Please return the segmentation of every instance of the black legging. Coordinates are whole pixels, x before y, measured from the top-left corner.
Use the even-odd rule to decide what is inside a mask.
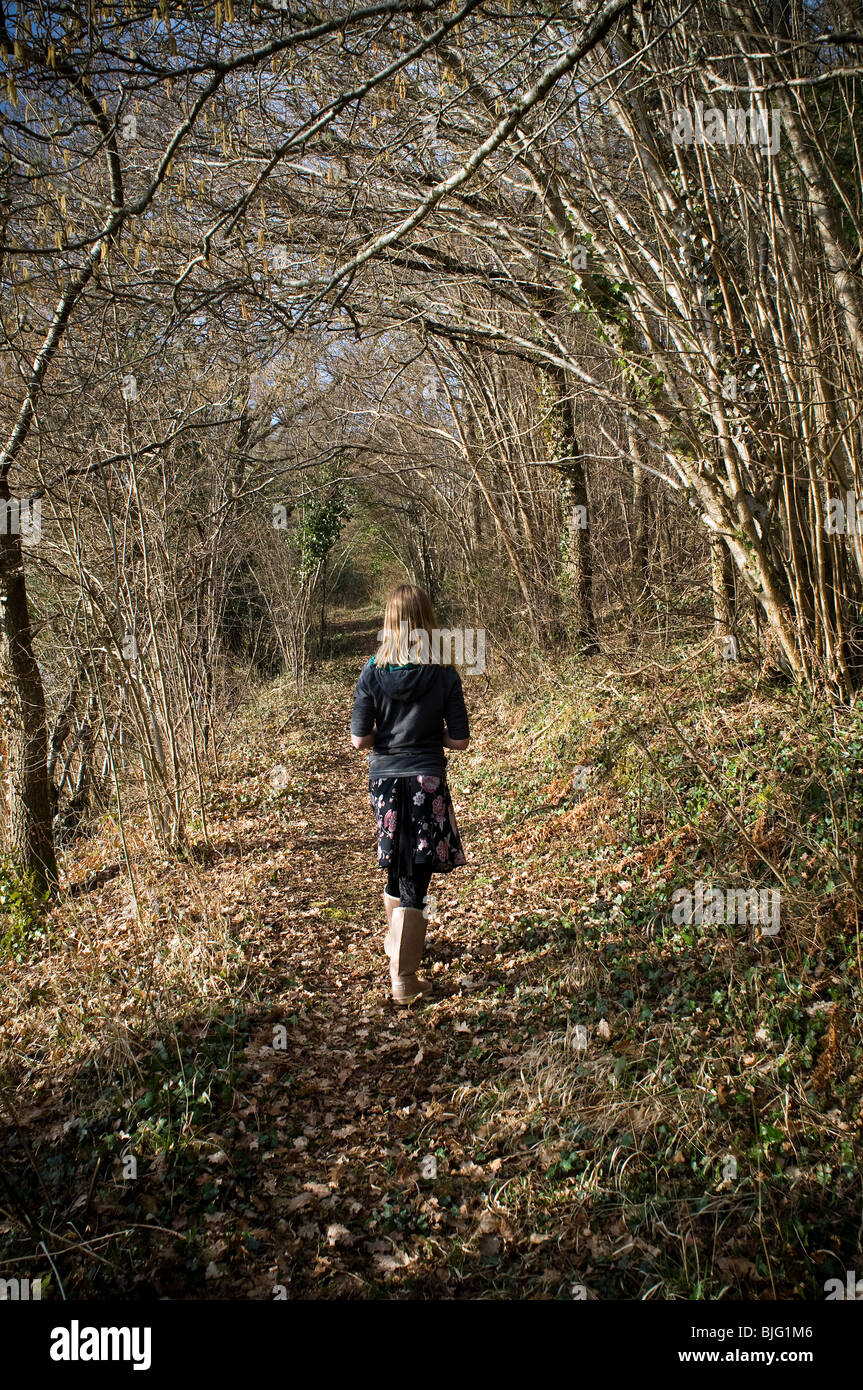
[[[413,864],[413,872],[411,876],[399,875],[399,865],[391,864],[388,870],[387,887],[386,891],[390,896],[398,897],[402,907],[420,909],[424,906],[432,875],[432,864]]]

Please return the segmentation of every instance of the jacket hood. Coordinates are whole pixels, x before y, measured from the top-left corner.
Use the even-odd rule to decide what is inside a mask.
[[[422,695],[429,689],[436,678],[440,667],[426,664],[413,664],[391,670],[386,667],[371,666],[373,677],[378,681],[384,693],[389,699],[397,701],[411,701]]]

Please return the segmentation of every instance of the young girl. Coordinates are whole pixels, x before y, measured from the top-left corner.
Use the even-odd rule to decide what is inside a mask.
[[[463,750],[469,743],[469,729],[460,676],[454,668],[431,660],[437,621],[429,596],[420,588],[401,584],[391,594],[386,602],[382,643],[364,668],[356,685],[350,737],[355,749],[372,749],[369,762],[370,798],[378,828],[378,864],[389,873],[383,898],[387,924],[385,950],[390,959],[392,997],[398,1005],[409,1005],[430,991],[432,985],[416,976],[425,945],[426,919],[424,908],[432,872],[448,872],[466,862],[447,785],[445,749]]]

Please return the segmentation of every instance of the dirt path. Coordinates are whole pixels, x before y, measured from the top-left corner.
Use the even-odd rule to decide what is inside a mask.
[[[399,1011],[389,997],[381,890],[365,763],[349,746],[348,725],[354,681],[373,644],[374,626],[360,620],[342,630],[341,649],[304,700],[296,700],[287,684],[238,718],[208,812],[212,849],[198,867],[161,860],[141,844],[140,887],[150,908],[130,924],[118,879],[76,900],[74,926],[58,911],[56,954],[39,956],[15,976],[17,1107],[9,1131],[10,1223],[0,1229],[13,1260],[39,1261],[25,1226],[46,1237],[68,1297],[244,1297],[483,1293],[495,1288],[507,1262],[505,1224],[490,1214],[491,1193],[500,1186],[502,1158],[487,1155],[456,1095],[493,1074],[518,1047],[511,1019],[498,1019],[504,993],[537,973],[514,940],[499,956],[485,921],[493,824],[478,817],[470,795],[471,753],[457,762],[452,786],[471,865],[433,882],[440,909],[425,970],[437,986],[432,1003]],[[190,955],[185,975],[171,976],[173,952]],[[532,1269],[513,1249],[509,1280]],[[487,717],[474,710],[475,734]]]
[[[245,1054],[261,1068],[256,1113],[275,1117],[281,1141],[267,1146],[262,1183],[268,1217],[254,1231],[273,1263],[245,1272],[259,1297],[280,1283],[291,1294],[363,1292],[383,1283],[428,1293],[452,1291],[460,1276],[450,1265],[450,1245],[457,1236],[460,1253],[473,1234],[496,1256],[501,1243],[469,1218],[479,1179],[487,1177],[466,1150],[453,1107],[453,1093],[474,1072],[482,1045],[470,1020],[483,996],[501,984],[487,975],[489,948],[458,912],[459,894],[469,893],[470,868],[433,880],[440,911],[426,968],[436,986],[434,1001],[417,1010],[399,1011],[389,1001],[380,895],[384,877],[375,866],[373,821],[368,803],[365,759],[352,751],[345,733],[356,663],[346,662],[331,691],[314,702],[317,732],[302,773],[301,812],[288,858],[269,891],[261,884],[260,920],[271,931],[261,964],[269,973],[274,1009],[267,1022],[276,1042],[262,1030],[260,1051]],[[464,833],[475,854],[481,847],[480,832],[463,804]],[[272,808],[250,808],[264,838],[272,832]],[[236,1292],[236,1275],[226,1252],[213,1263]],[[211,1269],[211,1286],[222,1282]]]

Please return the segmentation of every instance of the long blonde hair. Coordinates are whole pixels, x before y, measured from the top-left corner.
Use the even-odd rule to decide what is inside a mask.
[[[386,600],[383,628],[383,636],[375,657],[376,666],[404,665],[414,662],[431,665],[433,634],[439,624],[433,605],[427,593],[419,587],[404,584],[396,587]]]

